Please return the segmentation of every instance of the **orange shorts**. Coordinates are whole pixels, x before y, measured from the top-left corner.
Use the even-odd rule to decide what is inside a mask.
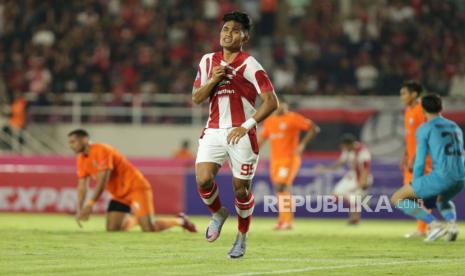
[[[143,217],[149,215],[154,215],[154,207],[152,189],[150,188],[146,188],[144,189],[137,189],[130,191],[127,195],[122,198],[118,197],[112,197],[112,199],[118,201],[131,207],[131,211],[134,216],[139,217]]]
[[[289,159],[276,160],[272,160],[270,167],[270,173],[271,181],[275,184],[282,184],[291,185],[293,182],[301,165],[301,159],[298,155],[294,157]]]

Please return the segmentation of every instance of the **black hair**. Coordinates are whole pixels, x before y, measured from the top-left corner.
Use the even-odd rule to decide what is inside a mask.
[[[357,139],[353,134],[349,133],[344,133],[346,134],[343,134],[340,140],[340,143],[344,145],[350,145],[354,144]]]
[[[442,110],[442,101],[439,95],[437,94],[430,94],[423,96],[421,99],[421,104],[423,108],[427,113],[431,113],[435,114],[436,113],[440,113]]]
[[[89,135],[87,131],[83,129],[76,129],[68,133],[68,137],[75,135],[76,136],[81,138],[85,137],[89,137]]]
[[[250,17],[245,13],[237,11],[235,11],[228,13],[224,14],[222,21],[225,23],[229,21],[234,21],[240,23],[245,31],[250,32],[250,31],[252,27],[252,21]]]
[[[406,88],[410,93],[416,92],[418,96],[423,92],[423,87],[419,82],[415,81],[407,81],[402,84],[402,88]]]

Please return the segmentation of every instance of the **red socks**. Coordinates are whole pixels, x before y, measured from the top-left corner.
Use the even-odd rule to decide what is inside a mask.
[[[237,198],[236,196],[235,204],[238,220],[238,229],[241,233],[245,233],[248,232],[249,227],[252,215],[254,208],[254,204],[255,204],[253,195],[250,191],[247,196],[244,198]]]
[[[213,186],[209,189],[204,189],[198,188],[198,191],[202,200],[207,206],[210,211],[210,212],[215,213],[221,208],[221,201],[220,201],[218,188],[216,182],[213,182]]]

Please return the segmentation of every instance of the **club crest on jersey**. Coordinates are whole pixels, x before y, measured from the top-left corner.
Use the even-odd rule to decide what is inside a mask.
[[[412,125],[413,125],[414,121],[414,118],[409,118],[409,124]]]
[[[281,130],[285,130],[287,128],[287,124],[285,122],[281,122],[279,126],[280,131]]]
[[[225,79],[221,80],[218,84],[218,86],[230,85],[228,84],[232,83],[228,80]]]

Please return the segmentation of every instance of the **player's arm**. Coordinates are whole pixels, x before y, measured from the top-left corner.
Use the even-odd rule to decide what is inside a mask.
[[[204,85],[199,88],[195,88],[193,89],[192,98],[193,103],[198,104],[200,104],[210,97],[216,86],[223,78],[226,74],[224,66],[217,66],[212,68],[212,76]]]
[[[265,119],[273,112],[277,109],[278,105],[279,105],[277,97],[274,91],[267,91],[269,92],[264,92],[260,94],[260,99],[261,97],[262,102],[257,111],[252,118],[256,121],[257,124],[261,122]]]
[[[88,177],[82,177],[84,178],[79,178],[77,188],[77,200],[78,198],[77,205],[77,212],[80,212],[84,205],[84,202],[86,198],[88,187],[88,181],[89,183]]]
[[[271,113],[277,109],[279,103],[276,94],[272,91],[266,91],[259,94],[262,101],[261,105],[258,108],[256,113],[252,117],[242,124],[242,126],[236,128],[228,134],[227,140],[228,144],[237,144],[242,137],[252,128],[257,124],[261,122],[268,117]]]
[[[318,134],[320,132],[320,128],[317,125],[313,124],[312,123],[312,127],[307,131],[305,136],[304,137],[300,142],[296,153],[297,155],[301,155],[305,149],[306,145],[312,141]]]
[[[359,188],[365,189],[368,188],[369,184],[370,166],[370,161],[367,160],[363,162],[360,167],[360,175],[358,179],[358,184]]]
[[[111,172],[110,168],[106,170],[100,171],[97,175],[96,185],[93,194],[90,199],[88,203],[86,204],[85,205],[79,213],[78,220],[88,220],[89,217],[92,212],[93,205],[95,204],[102,194],[108,181],[110,177]]]
[[[413,169],[413,179],[423,176],[425,165],[427,153],[428,152],[427,137],[422,127],[421,126],[418,130],[417,128],[416,137],[416,152],[415,161]]]
[[[360,172],[360,178],[359,176],[358,186],[363,189],[366,189],[368,186],[368,181],[369,173],[368,169],[364,168],[362,168]]]
[[[102,194],[109,179],[110,178],[111,170],[107,169],[107,170],[102,171],[97,174],[96,186],[94,190],[93,194],[90,200],[94,202],[95,202],[99,199]]]

